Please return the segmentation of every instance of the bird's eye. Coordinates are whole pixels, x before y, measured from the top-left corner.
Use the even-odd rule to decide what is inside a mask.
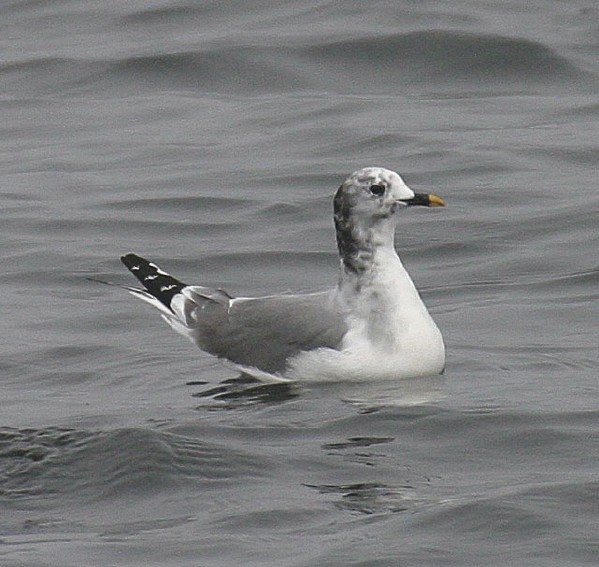
[[[370,191],[373,195],[377,196],[381,196],[384,195],[386,189],[384,185],[376,184],[374,184],[370,186]]]

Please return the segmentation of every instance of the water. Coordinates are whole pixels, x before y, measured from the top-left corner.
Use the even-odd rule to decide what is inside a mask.
[[[597,8],[593,2],[371,2],[359,4],[328,2],[86,2],[5,1],[0,9],[2,57],[0,72],[2,212],[0,455],[0,564],[9,566],[100,565],[220,566],[225,565],[333,566],[458,565],[595,565],[598,548],[597,464],[598,136]],[[347,173],[370,164],[399,170],[413,189],[437,193],[449,203],[446,209],[406,211],[398,228],[398,249],[447,341],[448,362],[445,376],[394,383],[265,386],[238,381],[235,373],[174,335],[151,310],[119,291],[88,282],[89,275],[132,284],[117,256],[130,250],[152,258],[185,281],[220,286],[237,295],[319,290],[335,284],[337,261],[331,218],[331,195]]]

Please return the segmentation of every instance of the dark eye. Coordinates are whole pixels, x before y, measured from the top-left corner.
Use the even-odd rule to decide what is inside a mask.
[[[384,185],[376,184],[370,186],[370,190],[372,194],[376,196],[380,196],[384,195],[386,189]]]

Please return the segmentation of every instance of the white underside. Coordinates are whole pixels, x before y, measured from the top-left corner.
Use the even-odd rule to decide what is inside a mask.
[[[361,282],[359,295],[341,291],[342,300],[346,302],[349,312],[347,319],[349,329],[345,336],[340,350],[322,348],[313,351],[301,353],[289,361],[289,371],[285,374],[296,380],[359,381],[378,379],[401,379],[442,373],[445,362],[445,350],[441,333],[428,312],[407,272],[401,263],[394,249],[381,247],[375,252],[373,269],[369,279]]]

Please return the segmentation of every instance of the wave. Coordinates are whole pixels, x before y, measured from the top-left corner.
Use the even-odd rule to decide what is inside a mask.
[[[301,43],[293,45],[202,45],[194,49],[173,53],[152,53],[115,59],[42,58],[18,62],[8,62],[0,67],[0,83],[5,93],[17,88],[22,92],[24,83],[38,93],[49,94],[62,91],[120,93],[143,90],[170,90],[234,94],[271,94],[294,92],[334,92],[346,94],[393,94],[399,92],[429,92],[465,90],[471,91],[502,90],[524,92],[532,88],[549,87],[569,91],[597,87],[597,77],[541,43],[521,38],[440,30],[429,30],[332,42]]]
[[[175,433],[138,428],[126,428],[100,432],[56,428],[36,429],[1,428],[0,433],[0,500],[6,504],[45,506],[54,502],[116,500],[124,496],[137,497],[186,488],[191,482],[200,490],[202,485],[214,487],[214,483],[226,483],[247,475],[258,475],[263,465],[236,450],[228,449],[187,436]]]
[[[465,86],[484,88],[502,86],[519,86],[523,89],[532,84],[555,85],[575,84],[580,85],[585,83],[591,78],[565,58],[540,43],[524,39],[492,35],[434,30],[372,38],[360,39],[318,45],[303,51],[312,60],[343,69],[355,85],[358,76],[360,85],[355,88],[371,92],[373,84],[383,90],[391,90],[398,85],[413,84],[420,86],[431,84],[456,87]]]

